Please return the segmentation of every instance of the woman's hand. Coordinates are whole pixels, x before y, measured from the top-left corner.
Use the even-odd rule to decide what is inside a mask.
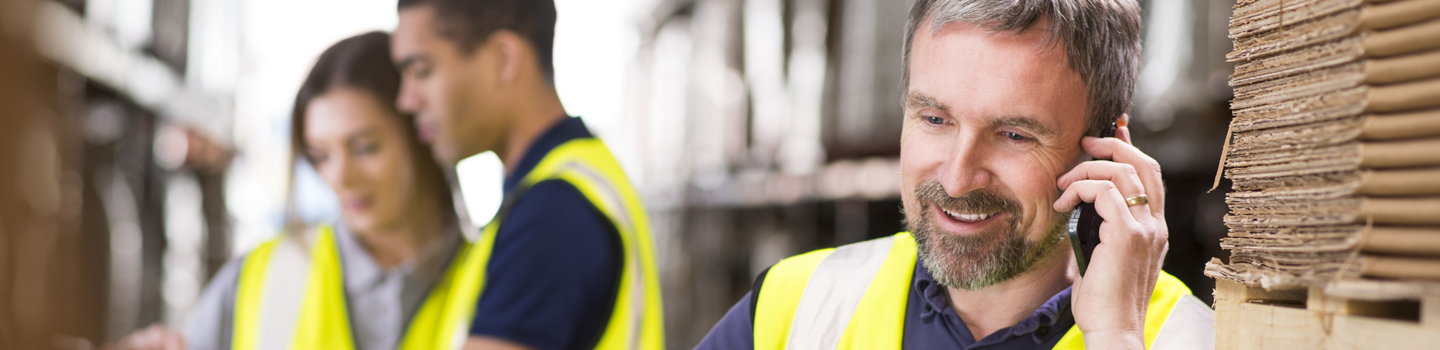
[[[106,348],[110,350],[185,350],[185,344],[181,333],[162,325],[156,324],[131,334],[126,337],[113,346]]]

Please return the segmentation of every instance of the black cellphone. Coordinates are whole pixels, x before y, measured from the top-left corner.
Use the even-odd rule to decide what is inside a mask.
[[[1093,203],[1082,202],[1072,210],[1068,226],[1069,237],[1071,242],[1080,275],[1084,275],[1086,271],[1094,249],[1100,242],[1099,229],[1104,220],[1097,212]],[[1116,123],[1112,123],[1102,131],[1099,137],[1114,137],[1117,127]]]

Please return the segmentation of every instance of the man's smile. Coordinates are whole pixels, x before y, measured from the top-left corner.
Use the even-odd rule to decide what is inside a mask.
[[[985,213],[977,213],[945,209],[933,203],[929,205],[932,211],[932,216],[943,232],[962,235],[968,235],[985,231],[1007,219],[1006,213],[1001,211]]]
[[[999,214],[997,213],[989,213],[971,214],[959,213],[959,212],[942,209],[942,211],[950,217],[963,222],[971,223],[983,221],[990,217]]]

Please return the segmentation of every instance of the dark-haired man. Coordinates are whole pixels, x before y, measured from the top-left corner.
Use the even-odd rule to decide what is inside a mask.
[[[1131,0],[917,0],[910,11],[905,54],[904,125],[901,138],[902,203],[910,233],[789,257],[760,274],[753,289],[712,330],[698,349],[1197,349],[1214,348],[1213,312],[1161,268],[1167,245],[1163,184],[1157,163],[1130,144],[1125,122],[1139,64],[1139,5]],[[1082,202],[1093,202],[1104,223],[1099,228],[1101,240],[1081,277],[1066,235],[1071,208]],[[1111,123],[1119,124],[1118,138],[1095,138]],[[1112,161],[1085,161],[1087,155]]]
[[[552,47],[556,17],[555,5],[549,0],[399,0],[399,22],[393,38],[392,57],[404,76],[398,103],[402,110],[414,113],[419,133],[442,163],[452,165],[469,156],[492,150],[505,166],[504,203],[496,219],[484,227],[478,242],[490,250],[475,253],[470,259],[485,259],[486,267],[473,307],[449,305],[463,319],[442,327],[441,333],[470,324],[465,349],[658,349],[663,347],[659,290],[647,219],[636,193],[605,146],[593,136],[580,119],[568,116],[555,90]]]

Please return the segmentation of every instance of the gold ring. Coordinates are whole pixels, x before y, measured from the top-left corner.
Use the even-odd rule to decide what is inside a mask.
[[[1141,195],[1133,197],[1128,198],[1124,199],[1128,206],[1134,206],[1146,204],[1148,203],[1148,198],[1145,194],[1141,194]]]

